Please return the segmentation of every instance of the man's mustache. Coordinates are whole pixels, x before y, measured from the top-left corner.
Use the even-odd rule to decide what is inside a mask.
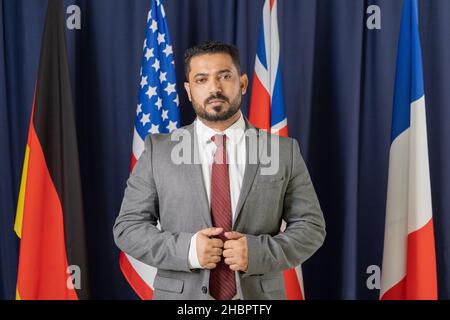
[[[214,100],[222,100],[226,102],[229,102],[229,99],[227,97],[220,93],[216,93],[216,94],[209,97],[205,100],[205,105],[209,103]]]

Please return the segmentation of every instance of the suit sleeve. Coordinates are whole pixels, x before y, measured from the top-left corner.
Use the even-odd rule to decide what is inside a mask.
[[[119,215],[116,220],[113,230],[114,237],[116,245],[124,252],[142,262],[160,269],[190,272],[188,264],[188,256],[190,240],[194,234],[181,232],[175,233],[159,230],[157,227],[159,216],[158,195],[153,175],[152,152],[152,142],[151,135],[148,135],[145,141],[145,149],[135,166],[133,171],[128,180]]]
[[[321,209],[305,163],[300,153],[298,142],[292,138],[292,169],[285,195],[283,207],[284,209],[283,217],[286,223],[286,230],[275,236],[267,235],[247,235],[248,251],[248,269],[244,276],[280,271],[293,268],[304,262],[322,245],[326,235],[325,228],[325,223]]]

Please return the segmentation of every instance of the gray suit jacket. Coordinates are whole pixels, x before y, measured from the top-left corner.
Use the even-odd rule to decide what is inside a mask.
[[[116,244],[123,251],[137,259],[158,269],[154,284],[154,299],[208,299],[209,270],[189,270],[188,255],[191,237],[201,229],[212,227],[211,216],[200,164],[175,164],[170,157],[179,141],[171,141],[171,135],[181,133],[178,129],[170,134],[150,134],[145,141],[145,148],[128,181],[120,212],[113,229]],[[279,138],[279,167],[274,175],[262,175],[261,171],[265,165],[263,161],[250,161],[251,144],[246,136],[247,160],[240,196],[232,229],[246,235],[248,244],[248,272],[238,272],[242,297],[246,299],[286,299],[282,271],[305,262],[323,243],[325,236],[325,222],[310,177],[296,141],[290,138]],[[267,154],[275,136],[255,130],[259,147],[257,155]],[[191,137],[191,146],[196,147],[195,126],[192,124],[183,128]],[[286,222],[285,232],[279,232],[283,218]],[[247,128],[255,129],[246,121]],[[156,228],[159,220],[161,229]]]

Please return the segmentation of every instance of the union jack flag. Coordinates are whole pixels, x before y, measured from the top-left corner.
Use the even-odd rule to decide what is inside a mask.
[[[133,141],[133,150],[131,162],[131,171],[144,150],[144,141],[147,134],[162,133],[170,133],[180,125],[179,106],[179,98],[176,88],[176,79],[173,49],[165,17],[165,13],[162,0],[153,0],[148,15],[146,31],[146,37],[143,47],[142,67],[140,73],[140,83]],[[122,252],[120,258],[120,265],[123,273],[131,286],[141,299],[153,299],[153,283],[157,269],[141,262]]]
[[[249,121],[256,127],[281,136],[288,136],[288,130],[282,81],[280,57],[280,44],[278,31],[277,0],[266,0],[263,8],[262,19],[255,62],[255,68],[249,114]],[[301,266],[295,267],[297,268],[284,271],[284,278],[285,282],[287,299],[292,300],[304,300],[303,282]],[[283,222],[282,230],[285,227]]]
[[[280,44],[278,31],[277,0],[266,0],[263,9],[262,18],[262,22],[259,35],[257,52],[255,62],[255,70],[254,74],[249,117],[252,124],[259,128],[284,136],[288,135],[282,79],[280,56]]]

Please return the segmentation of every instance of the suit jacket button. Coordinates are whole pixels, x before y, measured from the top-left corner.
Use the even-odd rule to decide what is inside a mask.
[[[207,294],[208,290],[206,286],[202,286],[201,290],[203,294]]]

